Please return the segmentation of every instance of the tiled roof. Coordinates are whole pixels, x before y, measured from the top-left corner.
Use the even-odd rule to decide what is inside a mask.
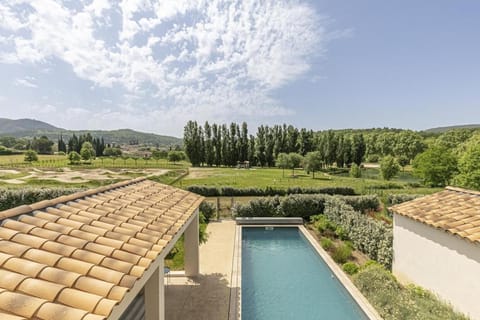
[[[408,217],[420,222],[430,225],[471,241],[480,243],[480,192],[458,188],[448,187],[445,190],[431,195],[419,198],[390,207],[389,210],[397,214]]]
[[[144,273],[199,206],[203,198],[193,193],[143,179],[136,179],[117,184],[12,209],[0,213],[1,224],[0,229],[0,319],[39,319],[96,320],[108,317],[115,305],[121,301],[127,292]]]

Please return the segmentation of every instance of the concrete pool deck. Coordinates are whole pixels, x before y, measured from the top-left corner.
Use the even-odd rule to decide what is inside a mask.
[[[227,220],[216,222],[211,222],[207,227],[208,241],[200,246],[200,276],[191,279],[173,274],[167,276],[165,282],[165,318],[171,320],[186,320],[190,319],[219,320],[224,320],[229,318],[229,314],[231,286],[232,267],[236,229],[235,221]]]

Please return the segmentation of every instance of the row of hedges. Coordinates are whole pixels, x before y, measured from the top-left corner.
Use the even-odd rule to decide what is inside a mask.
[[[264,188],[236,188],[228,186],[220,187],[220,188],[209,186],[203,186],[194,185],[187,187],[188,191],[207,197],[224,196],[283,196],[291,194],[319,194],[342,195],[355,195],[355,192],[353,188],[345,187],[315,188],[309,188],[295,187],[284,189],[268,187]]]
[[[297,217],[308,218],[313,215],[323,213],[327,199],[333,198],[332,196],[323,194],[296,194],[283,197],[273,197],[261,198],[252,200],[245,204],[235,204],[233,211],[234,215],[241,217]],[[360,211],[376,210],[379,206],[379,199],[374,195],[366,196],[335,196],[334,198],[343,199],[339,201],[346,201],[352,207],[356,208]]]
[[[84,190],[85,189],[73,188],[26,188],[24,189],[0,189],[0,211],[6,210],[15,207],[22,205],[26,205],[45,200],[47,200],[70,194]]]
[[[410,201],[422,196],[423,195],[413,194],[390,194],[387,199],[388,205],[394,205],[409,201]]]
[[[354,244],[357,249],[366,254],[372,259],[377,261],[386,267],[391,268],[393,253],[393,231],[391,227],[382,222],[373,219],[354,210],[353,207],[341,199],[336,197],[331,197],[326,200],[324,214],[328,219],[343,229],[347,236]]]

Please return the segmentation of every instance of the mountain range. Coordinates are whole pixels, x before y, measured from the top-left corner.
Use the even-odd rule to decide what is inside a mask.
[[[31,138],[35,137],[46,136],[53,141],[56,141],[61,135],[64,140],[68,140],[73,134],[80,135],[90,133],[93,137],[104,138],[106,143],[125,144],[142,144],[158,146],[165,146],[180,145],[183,143],[182,139],[171,136],[167,136],[141,132],[129,129],[109,130],[70,130],[56,127],[48,123],[32,119],[19,119],[15,120],[4,118],[0,118],[0,136],[12,136],[18,138]]]

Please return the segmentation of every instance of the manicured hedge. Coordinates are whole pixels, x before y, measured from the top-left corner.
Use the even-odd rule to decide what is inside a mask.
[[[323,194],[301,194],[297,195],[290,195],[283,197],[273,197],[261,198],[252,200],[245,204],[236,204],[233,209],[234,214],[241,217],[266,217],[270,216],[279,217],[297,217],[308,218],[313,215],[324,213],[325,200],[332,198],[332,196]],[[379,207],[379,201],[376,196],[371,195],[367,196],[333,196],[342,200],[350,204],[349,208],[356,207],[358,211],[375,210]]]
[[[356,248],[366,254],[372,259],[377,261],[386,267],[391,268],[393,253],[393,232],[391,226],[363,215],[356,211],[343,200],[337,197],[331,197],[326,200],[325,205],[324,215],[331,221],[342,228],[346,233],[348,237],[354,244]]]
[[[362,212],[371,211],[371,210],[376,211],[380,206],[380,201],[377,195],[364,195],[362,196],[349,196],[341,197],[341,199],[345,201],[348,205],[352,206],[354,210]]]
[[[422,196],[423,195],[415,194],[389,194],[387,200],[389,205],[394,205],[409,201],[410,201],[417,198]]]
[[[314,188],[293,187],[285,189],[268,187],[264,188],[237,188],[226,186],[220,188],[209,186],[203,186],[194,185],[187,187],[187,190],[207,197],[224,196],[276,196],[274,195],[282,196],[290,194],[319,194],[342,195],[355,195],[354,189],[347,187]]]
[[[6,210],[15,207],[26,204],[31,204],[39,201],[51,199],[65,195],[71,194],[77,192],[82,191],[85,189],[71,188],[26,188],[24,189],[0,189],[0,211]]]

